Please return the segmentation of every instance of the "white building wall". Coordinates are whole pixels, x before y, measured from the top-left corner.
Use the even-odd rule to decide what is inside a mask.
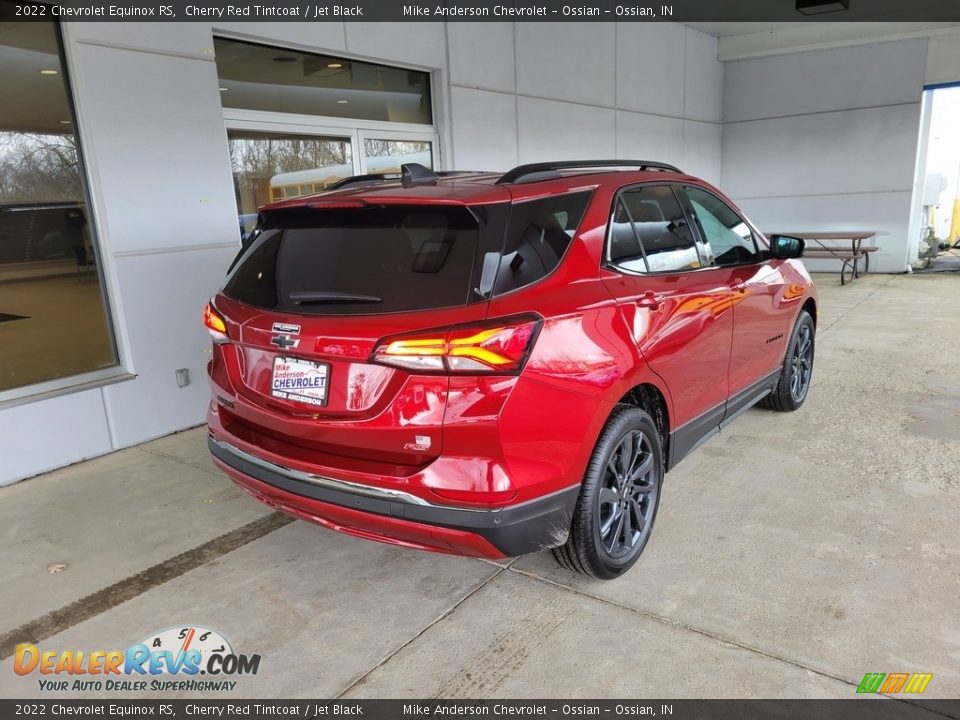
[[[447,26],[450,78],[452,164],[458,168],[504,170],[517,164],[549,160],[622,157],[666,161],[713,181],[719,182],[723,67],[717,59],[717,39],[684,26],[634,23],[452,23]]]
[[[942,33],[931,38],[928,55],[926,71],[926,83],[930,85],[954,83],[960,83],[960,32]]]
[[[199,320],[203,304],[217,290],[238,247],[236,209],[212,43],[213,32],[251,40],[433,70],[435,111],[441,138],[441,167],[505,169],[518,163],[549,159],[630,156],[668,161],[715,181],[720,177],[721,70],[716,39],[681,26],[533,24],[221,23],[76,23],[64,26],[69,69],[78,107],[78,128],[84,149],[117,338],[126,369],[136,377],[118,383],[0,408],[0,485],[204,422],[208,393],[205,372],[210,342]],[[192,384],[178,389],[173,372],[188,368]]]
[[[908,261],[908,235],[928,41],[923,38],[730,62],[724,67],[723,187],[763,231],[877,230],[880,234],[875,243],[881,249],[871,257],[871,269],[888,272],[903,271]],[[837,270],[836,261],[808,261],[811,268]]]

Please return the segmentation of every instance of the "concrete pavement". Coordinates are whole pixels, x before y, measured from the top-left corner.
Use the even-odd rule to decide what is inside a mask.
[[[667,478],[655,531],[642,559],[626,577],[607,583],[586,580],[557,568],[548,552],[501,564],[408,551],[338,535],[302,522],[275,522],[268,511],[235,490],[208,460],[201,427],[0,489],[0,635],[18,642],[37,632],[41,649],[120,650],[168,626],[203,625],[224,632],[238,652],[262,654],[259,674],[240,678],[231,695],[336,697],[851,697],[865,672],[933,672],[925,697],[960,697],[960,341],[960,281],[949,275],[869,276],[842,288],[835,275],[820,275],[821,307],[814,384],[806,406],[792,415],[753,409],[683,462]],[[0,697],[37,697],[37,674],[17,677],[7,656],[0,661]]]

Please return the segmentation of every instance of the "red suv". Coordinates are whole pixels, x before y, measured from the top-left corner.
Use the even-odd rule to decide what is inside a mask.
[[[562,566],[600,578],[614,578],[634,564],[651,535],[665,472],[756,402],[779,411],[800,407],[810,387],[817,308],[812,280],[798,261],[804,241],[784,235],[765,239],[726,196],[705,182],[662,163],[617,160],[543,163],[518,167],[506,173],[433,173],[420,165],[404,165],[401,177],[359,176],[342,181],[325,193],[264,206],[257,228],[231,267],[225,285],[206,308],[204,321],[213,338],[208,444],[215,461],[242,489],[273,508],[354,536],[447,553],[499,559],[552,548]]]

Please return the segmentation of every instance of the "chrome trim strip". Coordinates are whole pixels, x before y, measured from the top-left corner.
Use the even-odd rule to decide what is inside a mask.
[[[474,508],[454,505],[436,504],[404,491],[375,487],[332,478],[285,467],[246,452],[227,442],[219,440],[208,434],[208,439],[222,449],[236,456],[271,472],[284,475],[289,478],[340,491],[381,500],[392,500],[408,504],[445,510],[475,513],[487,513],[496,514],[506,509],[513,510],[561,495],[579,487],[579,483],[517,504],[493,508]]]
[[[440,507],[412,494],[397,490],[380,488],[331,478],[282,466],[246,452],[229,443],[211,437],[212,441],[220,448],[266,470],[283,475],[293,479],[345,492],[383,500],[390,500],[423,506]]]

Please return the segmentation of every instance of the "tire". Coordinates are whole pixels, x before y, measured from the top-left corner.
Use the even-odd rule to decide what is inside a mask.
[[[809,313],[801,311],[791,334],[778,383],[773,392],[762,399],[760,405],[768,409],[785,412],[795,411],[802,406],[808,394],[812,378],[815,350],[815,325]]]
[[[566,569],[599,579],[613,579],[625,573],[639,558],[651,534],[660,498],[660,491],[665,471],[662,440],[651,416],[643,410],[629,405],[618,405],[609,418],[594,449],[583,480],[569,535],[565,544],[552,551],[559,564]]]

